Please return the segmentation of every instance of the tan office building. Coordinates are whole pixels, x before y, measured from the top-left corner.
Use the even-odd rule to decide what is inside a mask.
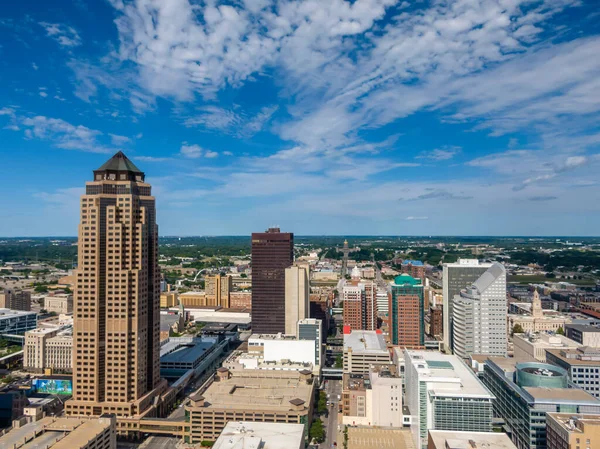
[[[86,192],[81,198],[81,211],[78,238],[78,267],[75,273],[73,357],[73,398],[67,402],[65,410],[68,415],[98,415],[113,413],[120,417],[154,416],[161,403],[161,395],[167,388],[166,380],[160,380],[159,367],[159,300],[160,278],[158,262],[158,229],[156,223],[155,199],[151,195],[151,186],[144,181],[145,175],[120,151],[94,172],[94,180],[86,183]]]
[[[56,373],[72,373],[73,335],[69,333],[62,333],[51,338],[46,341],[46,360],[44,368],[49,369]]]
[[[44,300],[44,308],[48,313],[53,312],[59,315],[62,314],[69,314],[73,312],[73,296],[69,294],[58,294],[51,296],[47,296]]]
[[[186,292],[180,294],[179,299],[182,305],[187,308],[203,307],[208,305],[206,295],[204,291],[200,291],[196,292]]]
[[[233,288],[232,276],[218,274],[211,276],[206,276],[205,280],[206,304],[204,305],[215,306],[220,306],[224,308],[230,308],[230,294]]]
[[[310,371],[270,371],[242,370],[231,372],[224,368],[219,368],[215,381],[202,395],[197,394],[190,396],[190,402],[185,408],[189,419],[190,433],[188,438],[190,443],[199,443],[204,440],[215,441],[229,421],[243,421],[305,424],[305,434],[310,426],[315,385]]]
[[[251,309],[252,302],[251,299],[251,292],[230,292],[230,307],[237,309]]]
[[[0,436],[0,448],[15,449],[26,448],[63,449],[116,449],[116,422],[114,417],[91,418],[59,417],[46,417],[39,420],[11,430]]]
[[[160,294],[160,307],[163,308],[167,308],[176,307],[178,304],[178,296],[176,292],[164,292]]]
[[[310,291],[309,278],[309,269],[298,265],[294,265],[285,269],[285,335],[296,335],[297,329],[297,321],[308,318],[309,314],[309,295]]]
[[[23,365],[24,370],[32,372],[43,372],[43,370],[46,366],[46,347],[48,339],[55,337],[61,330],[61,328],[57,327],[55,328],[41,328],[32,330],[25,333]]]
[[[6,289],[0,293],[0,308],[4,308],[14,310],[27,311],[31,310],[31,292],[20,290]]]
[[[595,414],[555,413],[546,413],[547,449],[594,449],[600,447],[600,415]]]

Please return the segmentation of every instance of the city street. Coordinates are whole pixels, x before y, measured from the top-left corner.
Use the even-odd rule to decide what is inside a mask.
[[[329,380],[325,389],[326,393],[330,395],[328,399],[333,405],[333,406],[328,407],[329,411],[328,417],[324,418],[324,425],[326,433],[326,438],[324,444],[323,442],[321,448],[329,448],[333,447],[333,443],[337,441],[338,428],[337,430],[338,422],[338,413],[340,400],[337,399],[339,394],[341,397],[342,389],[342,384],[340,380]]]

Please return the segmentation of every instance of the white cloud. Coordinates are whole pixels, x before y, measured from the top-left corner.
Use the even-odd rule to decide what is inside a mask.
[[[171,160],[171,158],[166,157],[162,157],[142,156],[137,156],[133,158],[138,161],[147,162],[165,162]]]
[[[454,158],[457,154],[461,152],[461,147],[455,146],[447,146],[442,148],[436,149],[426,152],[421,153],[417,158],[428,159],[435,161],[443,161],[448,160]]]
[[[192,159],[200,158],[201,157],[203,153],[203,149],[198,145],[195,144],[191,145],[185,144],[183,145],[182,145],[180,150],[180,154],[184,157]]]
[[[109,135],[111,139],[112,144],[116,146],[119,146],[127,144],[131,142],[131,139],[128,137],[109,133]]]
[[[230,151],[223,151],[222,154],[226,156],[233,156],[233,153]]]
[[[406,217],[406,220],[410,221],[415,220],[426,220],[429,218],[426,216],[410,216]]]
[[[34,62],[32,64],[32,68],[37,71],[39,69],[38,65]]]
[[[66,48],[75,47],[81,45],[81,39],[77,31],[72,27],[61,24],[44,22],[40,22],[39,25],[43,27],[46,31],[47,35],[55,40],[63,47],[68,47]]]
[[[47,92],[43,91],[39,91],[39,95],[44,98],[48,96]]]
[[[214,158],[218,157],[218,153],[213,151],[207,150],[204,155],[205,158]]]
[[[205,106],[199,109],[196,114],[183,120],[186,127],[191,127],[201,126],[207,129],[216,130],[232,134],[239,137],[248,138],[263,130],[270,120],[273,115],[278,109],[277,105],[262,107],[259,112],[254,115],[241,111],[236,107],[230,109],[214,106]]]

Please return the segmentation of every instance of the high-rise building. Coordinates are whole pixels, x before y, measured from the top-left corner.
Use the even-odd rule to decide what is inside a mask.
[[[408,408],[411,416],[411,429],[414,441],[418,449],[427,447],[428,430],[438,430],[476,432],[492,432],[493,406],[494,396],[488,391],[469,367],[458,356],[446,355],[432,351],[414,351],[404,350],[405,370],[405,404]]]
[[[206,299],[207,305],[214,306],[220,306],[224,308],[230,308],[230,294],[233,289],[233,282],[231,276],[217,274],[212,276],[206,276],[205,283]]]
[[[390,299],[389,310],[389,327],[392,344],[415,349],[424,347],[424,305],[423,286],[421,280],[405,274],[396,277],[391,287],[392,290]]]
[[[145,176],[121,151],[94,172],[94,180],[86,183],[86,192],[81,198],[81,211],[78,238],[78,264],[74,296],[73,375],[73,398],[66,403],[66,414],[99,416],[105,413],[112,413],[118,416],[145,416],[153,411],[167,385],[159,376],[159,334],[160,330],[159,307],[158,229],[156,223],[155,199],[151,195],[151,186],[145,182]]]
[[[285,269],[285,335],[297,335],[297,325],[298,321],[308,318],[310,309],[309,302],[310,287],[308,269],[302,266],[295,265]]]
[[[353,277],[353,280],[345,284],[342,290],[343,310],[343,322],[345,326],[349,326],[354,330],[373,330],[377,329],[377,318],[378,314],[377,301],[377,285],[372,281],[361,281]]]
[[[297,322],[297,336],[298,340],[310,340],[315,342],[315,356],[316,364],[320,367],[323,361],[322,358],[322,348],[323,336],[322,321],[314,318],[305,318],[307,319],[302,319]]]
[[[508,347],[507,322],[506,271],[502,264],[495,262],[470,286],[460,292],[453,300],[453,341],[454,353],[460,357],[465,358],[473,354],[500,356],[506,356]]]
[[[449,263],[443,264],[443,314],[444,326],[443,333],[445,350],[452,350],[453,302],[455,295],[460,294],[461,290],[467,287],[477,280],[492,264],[486,263],[481,263],[476,259],[460,259],[455,263]]]
[[[285,332],[285,269],[291,266],[293,262],[293,233],[282,233],[279,228],[269,228],[265,233],[252,233],[252,327],[254,332],[268,334]]]
[[[429,335],[432,337],[441,336],[443,332],[443,311],[441,305],[430,306],[430,312],[429,321],[430,319]]]
[[[414,260],[404,260],[401,265],[401,269],[402,273],[408,274],[414,278],[419,278],[423,283],[425,279],[425,266],[422,261]]]
[[[13,310],[26,311],[31,311],[31,293],[23,290],[6,289],[0,293],[0,308],[4,308]]]

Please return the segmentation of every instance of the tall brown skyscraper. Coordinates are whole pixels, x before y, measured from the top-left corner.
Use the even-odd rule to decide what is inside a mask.
[[[167,386],[159,374],[159,311],[160,279],[158,263],[158,229],[156,223],[155,200],[151,195],[151,186],[145,182],[145,176],[121,151],[94,172],[94,180],[86,183],[86,193],[81,198],[81,212],[78,236],[78,264],[74,296],[73,375],[73,398],[65,404],[67,413],[73,415],[100,415],[104,413],[113,413],[120,417],[153,414],[153,402]]]
[[[254,333],[285,333],[285,269],[293,264],[293,233],[281,233],[279,228],[270,228],[264,233],[252,233],[252,328]]]

